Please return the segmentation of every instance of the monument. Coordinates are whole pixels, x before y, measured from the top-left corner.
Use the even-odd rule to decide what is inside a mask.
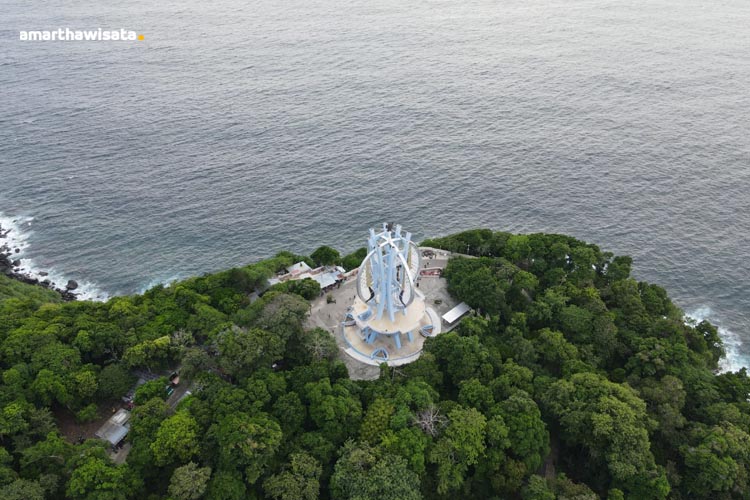
[[[426,307],[424,295],[418,289],[421,260],[419,248],[411,239],[411,233],[403,231],[402,226],[384,223],[381,232],[377,233],[371,228],[368,240],[368,253],[358,270],[356,282],[356,295],[352,305],[347,311],[342,326],[343,334],[350,348],[347,352],[361,361],[376,364],[385,362],[392,366],[407,363],[418,358],[425,338],[439,333],[440,323],[435,312]]]

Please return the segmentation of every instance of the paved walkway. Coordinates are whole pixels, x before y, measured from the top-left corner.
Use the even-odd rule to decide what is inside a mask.
[[[356,295],[356,277],[351,277],[338,288],[334,288],[329,294],[336,301],[328,304],[326,294],[311,301],[311,310],[307,320],[307,328],[319,327],[325,329],[333,335],[339,347],[339,356],[348,368],[350,378],[357,380],[373,380],[378,378],[380,372],[379,367],[369,365],[358,361],[344,352],[349,347],[341,334],[341,324],[347,309],[353,302]]]

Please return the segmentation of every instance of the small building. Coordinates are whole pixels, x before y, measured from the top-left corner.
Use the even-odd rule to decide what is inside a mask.
[[[313,270],[309,266],[306,262],[302,261],[286,268],[287,272],[293,276],[296,276],[304,273],[308,273]]]
[[[442,319],[449,327],[454,325],[458,320],[468,313],[472,309],[464,302],[462,302],[456,306],[443,315]]]
[[[129,432],[129,426],[130,412],[125,409],[120,409],[96,431],[95,436],[100,439],[107,441],[113,446],[116,446],[122,442]]]
[[[320,271],[310,276],[313,279],[319,283],[321,290],[329,289],[339,282],[343,280],[344,269],[338,266],[333,267],[318,268]]]
[[[269,286],[292,280],[300,280],[308,278],[312,279],[318,282],[322,291],[327,291],[331,289],[345,278],[344,274],[346,270],[339,266],[323,266],[313,269],[305,262],[302,261],[286,268],[287,273],[268,279]]]

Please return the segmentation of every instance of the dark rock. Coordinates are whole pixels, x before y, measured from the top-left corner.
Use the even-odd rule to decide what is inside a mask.
[[[19,269],[22,263],[21,259],[12,259],[13,253],[20,253],[20,247],[13,250],[5,244],[0,247],[0,275],[5,275],[10,278],[30,285],[39,286],[52,290],[58,293],[64,301],[75,301],[79,298],[71,291],[78,288],[78,283],[73,280],[68,281],[66,289],[59,288],[57,284],[46,278],[49,273],[40,271],[39,276],[45,278],[43,281],[28,275]]]

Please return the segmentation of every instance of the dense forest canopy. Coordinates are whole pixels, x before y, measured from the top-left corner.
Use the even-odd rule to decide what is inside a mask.
[[[312,265],[338,263],[352,269],[362,260],[362,249],[345,257],[323,246],[309,258],[283,253],[259,263],[152,289],[143,294],[95,302],[61,302],[54,294],[0,277],[0,361],[2,372],[0,427],[0,495],[4,500],[55,498],[90,499],[324,499],[517,498],[526,500],[579,499],[750,498],[750,382],[745,372],[716,374],[723,349],[715,327],[707,323],[689,324],[661,287],[630,279],[631,258],[615,256],[571,237],[545,234],[519,235],[476,229],[423,244],[469,255],[450,260],[444,275],[451,293],[477,310],[455,330],[428,340],[420,360],[398,369],[383,367],[378,381],[351,381],[329,331],[305,328],[309,302],[321,293],[312,280],[277,284],[252,302],[251,293],[264,290],[267,278],[301,258]],[[165,378],[146,383],[136,393],[128,441],[132,447],[124,464],[113,463],[103,440],[79,440],[62,432],[62,421],[97,422],[134,383],[134,370],[166,375],[177,366],[193,392],[173,408],[165,402]]]

